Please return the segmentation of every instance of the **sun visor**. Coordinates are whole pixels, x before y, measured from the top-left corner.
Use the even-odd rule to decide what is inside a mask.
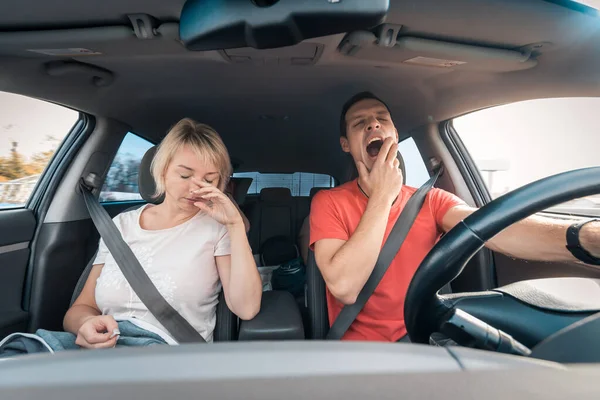
[[[240,0],[234,1],[212,0],[187,0],[182,10],[180,18],[180,37],[187,49],[202,51],[250,47],[258,49],[274,48],[294,45],[306,39],[348,32],[363,29],[370,29],[382,23],[389,9],[389,0]]]
[[[458,70],[465,70],[491,72],[507,72],[532,68],[537,65],[534,53],[529,49],[522,49],[516,50],[495,48],[477,45],[455,43],[446,41],[407,36],[398,36],[399,27],[392,27],[388,28],[384,27],[379,36],[369,31],[358,31],[348,34],[341,42],[339,48],[340,53],[353,58],[366,60],[382,64]]]
[[[186,50],[179,41],[178,33],[179,28],[177,23],[158,23],[154,26],[145,25],[143,29],[137,23],[132,26],[105,26],[70,29],[61,29],[30,31],[0,32],[0,57],[5,55],[32,58],[82,58],[91,59],[106,56],[131,56],[181,54],[185,54]]]

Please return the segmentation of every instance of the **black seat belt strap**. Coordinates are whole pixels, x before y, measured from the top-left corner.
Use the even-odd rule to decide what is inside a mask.
[[[441,165],[435,175],[430,178],[427,182],[416,191],[408,201],[393,227],[379,255],[374,268],[372,272],[359,294],[355,303],[343,307],[340,313],[329,330],[326,339],[331,340],[337,340],[341,339],[365,305],[385,274],[391,263],[399,251],[418,214],[421,209],[427,194],[433,188],[443,169]]]
[[[151,280],[128,245],[123,239],[122,235],[106,211],[98,202],[92,193],[94,187],[92,178],[81,181],[80,186],[85,203],[93,222],[114,259],[133,290],[150,312],[163,326],[174,339],[179,343],[206,342],[197,330],[169,304],[160,293]]]

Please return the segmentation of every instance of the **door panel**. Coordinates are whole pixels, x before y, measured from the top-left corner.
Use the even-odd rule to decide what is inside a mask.
[[[12,332],[26,329],[29,315],[22,307],[23,290],[30,252],[30,242],[33,237],[36,225],[36,221],[33,212],[27,209],[19,209],[15,210],[1,210],[0,215],[0,261],[0,338]]]
[[[3,228],[0,231],[0,246],[4,246],[27,242],[28,242],[32,239],[36,224],[36,220],[32,211],[28,209],[17,209],[13,210],[0,210],[0,223]]]
[[[36,268],[34,272],[31,299],[31,316],[28,330],[32,332],[40,328],[52,330],[62,330],[62,322],[65,314],[68,309],[74,289],[85,268],[95,255],[99,241],[99,235],[91,220],[87,219],[78,221],[42,224],[37,246],[40,250],[34,260]],[[133,207],[138,207],[146,202],[122,202],[106,203],[102,205],[112,217]]]
[[[33,272],[30,302],[30,311],[31,315],[28,330],[32,332],[40,328],[51,330],[62,330],[62,320],[70,304],[71,297],[75,286],[84,269],[96,250],[98,243],[98,235],[90,219],[59,223],[46,223],[41,226],[36,246],[38,250],[34,257],[35,268]]]

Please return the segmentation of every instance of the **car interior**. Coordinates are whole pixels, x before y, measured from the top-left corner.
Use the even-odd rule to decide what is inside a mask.
[[[556,0],[377,0],[363,1],[220,0],[105,0],[101,5],[87,2],[23,0],[0,4],[0,92],[36,99],[76,111],[79,117],[54,154],[23,206],[0,209],[0,336],[40,329],[62,330],[62,319],[88,275],[100,238],[82,196],[80,182],[91,175],[98,180],[92,191],[111,217],[154,200],[150,163],[157,145],[175,122],[186,116],[214,127],[227,145],[234,168],[232,196],[250,222],[249,241],[259,265],[276,265],[301,256],[306,266],[306,282],[301,293],[265,289],[260,314],[250,321],[239,321],[220,300],[213,345],[184,345],[166,349],[126,349],[77,356],[73,354],[23,358],[20,369],[15,362],[0,362],[0,390],[7,395],[45,393],[47,399],[76,397],[77,385],[95,387],[94,375],[100,371],[116,396],[135,393],[147,399],[175,391],[183,398],[200,388],[210,396],[240,397],[255,392],[266,398],[332,394],[353,398],[397,393],[398,385],[408,387],[421,397],[442,397],[441,387],[451,387],[456,398],[482,393],[518,397],[534,386],[538,395],[597,395],[591,370],[576,366],[570,369],[573,384],[562,387],[564,364],[593,364],[600,360],[595,334],[600,328],[600,269],[586,264],[524,261],[483,248],[484,242],[517,221],[567,201],[600,193],[600,164],[551,176],[492,200],[480,172],[453,127],[453,119],[482,109],[534,99],[600,96],[600,18],[597,10],[583,2]],[[413,141],[428,177],[442,169],[436,185],[481,209],[442,238],[421,265],[410,286],[404,307],[408,333],[415,344],[335,343],[324,341],[329,329],[324,282],[308,244],[307,232],[311,201],[316,193],[356,178],[355,166],[339,145],[339,116],[344,101],[363,89],[374,92],[389,105],[401,141]],[[103,202],[101,193],[124,139],[133,133],[147,144],[140,156],[135,198]],[[259,176],[302,174],[324,175],[329,183],[298,190],[286,184],[258,186]],[[432,338],[439,334],[462,345],[440,348]],[[401,164],[409,182],[417,173],[405,156]],[[163,366],[159,372],[141,368],[146,363]],[[554,215],[575,220],[588,215]],[[120,380],[125,370],[130,383]],[[43,376],[32,385],[31,376]]]

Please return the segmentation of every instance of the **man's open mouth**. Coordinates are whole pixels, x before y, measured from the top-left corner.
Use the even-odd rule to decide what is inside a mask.
[[[371,141],[370,141],[366,148],[366,150],[370,157],[377,157],[380,151],[383,144],[383,140],[380,138],[375,138]]]

